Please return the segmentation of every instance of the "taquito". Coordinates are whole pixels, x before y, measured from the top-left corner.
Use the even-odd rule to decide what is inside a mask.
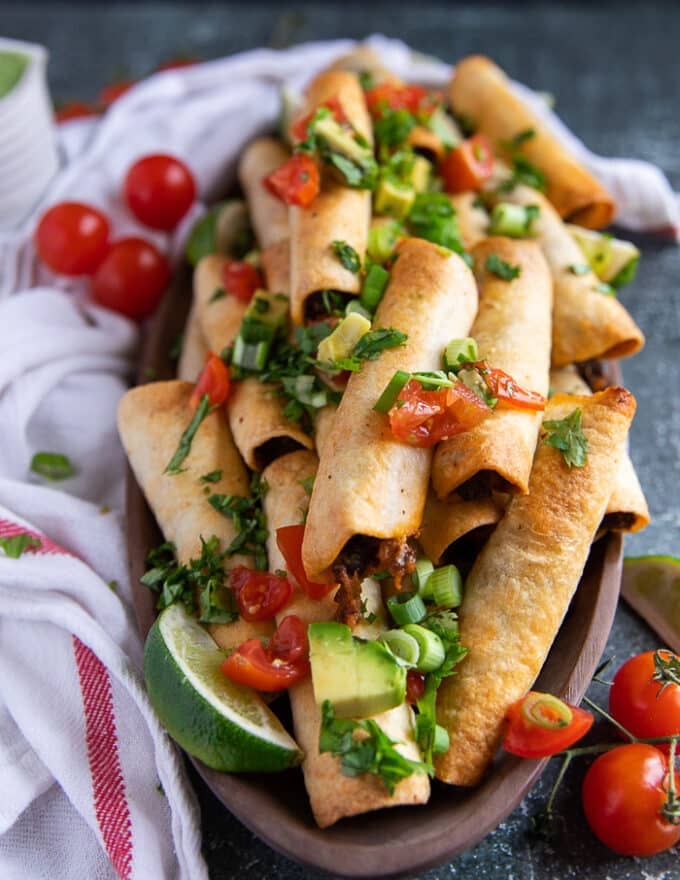
[[[348,188],[324,175],[321,191],[308,208],[291,206],[289,210],[291,245],[291,282],[290,291],[292,320],[297,326],[313,315],[315,295],[326,289],[353,295],[359,295],[361,283],[360,276],[345,268],[332,249],[332,242],[336,240],[347,242],[362,258],[366,251],[371,209],[371,196],[369,191]],[[373,140],[371,123],[366,106],[363,91],[355,73],[331,70],[320,74],[309,85],[306,96],[306,112],[312,111],[325,101],[335,97],[339,101],[348,120],[370,144]]]
[[[620,468],[617,474],[612,494],[609,500],[601,526],[601,530],[631,532],[641,531],[649,524],[650,516],[647,502],[628,450],[623,455]],[[551,391],[557,393],[588,395],[593,392],[574,366],[551,371],[550,382]]]
[[[512,90],[511,84],[501,69],[484,56],[469,56],[456,65],[449,89],[450,100],[455,113],[470,117],[477,131],[490,137],[495,149],[512,143],[518,134],[529,132],[534,133],[507,151],[518,152],[539,169],[546,178],[547,196],[561,217],[589,228],[599,229],[609,225],[615,214],[615,204],[611,195],[600,182],[573,157],[563,143],[552,134],[543,122]]]
[[[445,501],[440,501],[432,490],[427,496],[419,538],[419,541],[427,557],[436,565],[451,561],[455,564],[466,563],[470,556],[474,556],[503,515],[505,505],[498,494],[467,500],[454,494]]]
[[[314,441],[317,454],[321,457],[327,441],[330,436],[333,424],[337,411],[337,405],[330,403],[315,411],[314,426]]]
[[[460,194],[450,195],[449,198],[455,210],[461,241],[465,249],[469,251],[487,237],[489,218],[488,214],[480,201],[479,193],[473,192],[465,192]]]
[[[281,141],[270,137],[263,137],[252,141],[245,149],[238,164],[238,177],[247,201],[252,226],[258,243],[262,250],[287,239],[289,234],[288,209],[285,203],[270,193],[262,182],[264,178],[283,164],[289,157],[289,153]]]
[[[208,348],[198,319],[196,307],[192,303],[185,327],[182,342],[182,349],[177,368],[177,379],[195,382],[204,366],[208,352]]]
[[[207,541],[215,534],[223,551],[237,535],[233,520],[222,515],[208,503],[201,477],[219,470],[220,479],[210,484],[211,493],[249,496],[248,476],[231,437],[223,408],[219,408],[206,417],[196,433],[181,473],[174,475],[165,474],[164,469],[174,453],[192,415],[188,404],[194,385],[188,382],[173,380],[142,385],[128,391],[121,400],[118,412],[118,430],[130,464],[166,540],[174,543],[178,560],[185,564],[201,555],[201,537]],[[221,647],[230,648],[255,635],[272,631],[271,621],[250,624],[240,619],[232,623],[211,625],[208,630]],[[235,555],[225,561],[225,568],[251,564],[250,557]]]
[[[547,395],[549,384],[552,296],[552,282],[549,269],[539,247],[534,242],[495,237],[485,240],[473,249],[475,271],[480,293],[479,310],[469,334],[477,340],[480,359],[510,374],[520,387]],[[542,414],[538,412],[506,406],[500,401],[492,415],[473,428],[441,442],[436,448],[432,470],[432,483],[439,498],[445,498],[458,489],[464,497],[474,497],[496,491],[526,493]],[[493,255],[521,270],[519,276],[512,280],[505,280],[486,268],[486,261]]]
[[[193,286],[194,296],[194,306],[203,336],[210,350],[219,355],[225,347],[232,344],[240,328],[243,317],[248,305],[224,290],[223,269],[228,261],[227,257],[211,254],[201,259],[195,269]]]
[[[360,580],[373,568],[392,568],[398,577],[407,538],[420,528],[429,478],[433,450],[401,443],[392,436],[387,418],[372,408],[397,370],[415,371],[439,369],[443,350],[451,338],[467,336],[477,307],[477,291],[473,276],[461,257],[421,239],[407,239],[402,245],[374,323],[376,327],[391,327],[409,334],[404,346],[384,351],[376,361],[365,361],[360,372],[352,373],[321,454],[319,471],[312,494],[303,547],[303,560],[308,576],[314,580],[340,581],[343,585],[341,616],[350,622],[356,619],[356,593],[347,578]]]
[[[450,749],[436,761],[436,778],[458,785],[478,784],[500,741],[506,709],[530,689],[542,666],[563,619],[587,561],[590,546],[606,508],[623,454],[629,427],[635,408],[635,398],[625,389],[613,387],[592,396],[555,395],[547,404],[545,420],[562,420],[580,407],[583,433],[588,443],[585,465],[568,467],[560,451],[541,440],[537,448],[528,494],[511,498],[506,512],[469,573],[459,614],[461,643],[469,650],[453,677],[444,680],[438,695],[438,720],[450,733]]]
[[[290,245],[288,240],[284,239],[263,249],[260,256],[262,269],[268,291],[289,295],[290,287]]]
[[[558,367],[591,359],[606,359],[628,357],[639,351],[644,346],[644,336],[625,308],[615,297],[599,290],[599,278],[591,271],[585,271],[587,262],[579,246],[573,239],[550,202],[536,190],[523,185],[517,185],[510,191],[495,197],[501,200],[522,205],[537,205],[541,211],[533,223],[533,231],[550,267],[554,282],[552,366]]]
[[[327,827],[342,818],[389,806],[426,803],[429,797],[430,787],[428,776],[416,773],[402,780],[391,796],[377,777],[367,774],[352,778],[341,774],[338,758],[328,753],[319,753],[318,747],[321,716],[315,700],[311,677],[289,688],[296,739],[305,752],[302,768],[314,818],[320,827]],[[302,483],[315,475],[318,460],[312,452],[294,452],[280,458],[265,470],[263,477],[268,486],[264,504],[269,532],[268,550],[271,569],[285,569],[285,561],[276,544],[276,529],[284,525],[297,524],[303,519],[310,498]],[[407,704],[402,705],[374,717],[386,734],[401,745],[399,750],[411,760],[422,760],[414,738],[412,711]],[[332,619],[336,608],[331,594],[321,600],[312,600],[297,588],[293,600],[279,615],[295,614],[308,623]],[[356,633],[369,638],[369,632],[360,632]]]

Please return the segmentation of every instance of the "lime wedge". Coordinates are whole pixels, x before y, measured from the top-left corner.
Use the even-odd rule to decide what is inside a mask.
[[[680,652],[680,559],[672,556],[642,556],[624,558],[622,582],[622,595],[634,609],[656,632],[673,651]]]
[[[300,762],[303,754],[296,743],[260,697],[250,689],[231,682],[219,669],[225,656],[201,625],[187,613],[183,605],[176,603],[164,610],[156,620],[147,637],[144,655],[144,672],[150,699],[163,725],[183,749],[214,769],[232,772],[260,771],[267,772],[279,771]]]

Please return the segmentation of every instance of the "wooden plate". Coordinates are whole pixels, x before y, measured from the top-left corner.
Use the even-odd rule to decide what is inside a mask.
[[[427,806],[401,807],[343,820],[323,832],[315,826],[299,769],[277,774],[230,775],[212,770],[195,759],[190,759],[211,790],[241,822],[273,848],[306,866],[353,878],[381,878],[418,872],[444,862],[478,842],[512,811],[539,777],[547,761],[523,760],[504,753],[498,755],[483,783],[475,789],[461,789],[433,781],[432,796]],[[538,680],[537,687],[578,703],[586,690],[607,641],[618,599],[622,556],[622,537],[611,533],[594,544],[584,575]],[[188,267],[179,272],[147,335],[138,381],[173,378],[175,369],[168,352],[183,327],[191,300],[191,273]],[[140,630],[145,637],[155,617],[155,596],[139,583],[148,550],[163,539],[133,475],[128,470],[127,491],[127,536],[136,612]],[[615,366],[610,380],[621,380]]]

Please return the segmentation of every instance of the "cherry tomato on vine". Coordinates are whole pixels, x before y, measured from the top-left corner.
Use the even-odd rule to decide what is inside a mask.
[[[593,724],[594,719],[591,713],[566,703],[553,695],[531,691],[524,697],[510,706],[506,714],[507,726],[505,735],[502,745],[505,750],[522,757],[531,758],[547,757],[567,748],[585,735]]]
[[[582,786],[582,800],[587,821],[596,837],[609,848],[623,855],[646,856],[668,849],[680,840],[680,824],[672,824],[662,813],[667,796],[668,763],[664,754],[654,746],[640,743],[630,743],[615,748],[599,756],[588,769]]]
[[[92,278],[92,294],[95,301],[105,307],[135,319],[141,319],[152,313],[160,301],[171,274],[169,263],[163,254],[154,246],[145,240],[137,237],[130,237],[114,242]]]
[[[680,734],[680,658],[668,650],[646,652],[630,658],[616,673],[609,695],[609,706],[611,715],[636,737],[647,738]],[[659,744],[658,748],[668,753],[668,745]]]
[[[225,403],[228,398],[231,388],[229,369],[222,359],[210,351],[205,364],[196,384],[189,401],[189,405],[192,410],[196,409],[203,395],[208,394],[210,406],[219,406]]]
[[[66,275],[72,276],[92,274],[107,253],[110,228],[108,219],[101,211],[89,205],[78,202],[62,202],[54,205],[42,215],[35,233],[34,240],[37,252],[43,262],[54,271]]]
[[[133,164],[128,171],[124,182],[124,191],[126,203],[136,218],[150,228],[167,231],[173,229],[191,208],[196,195],[196,184],[192,173],[185,163],[173,156],[162,154],[153,154],[140,159]]]

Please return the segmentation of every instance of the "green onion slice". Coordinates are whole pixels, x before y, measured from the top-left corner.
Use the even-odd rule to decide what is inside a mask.
[[[492,210],[489,231],[489,235],[500,235],[517,238],[531,236],[533,222],[539,213],[539,208],[534,205],[525,206],[502,202],[495,205]]]
[[[413,584],[422,598],[430,598],[431,594],[427,589],[427,583],[430,576],[434,570],[434,565],[427,557],[422,557],[417,559],[415,566],[415,570],[411,576]]]
[[[345,317],[355,312],[370,321],[372,321],[373,317],[372,313],[367,310],[361,303],[358,298],[350,299],[345,308]]]
[[[373,408],[376,412],[388,413],[391,408],[395,404],[400,393],[411,378],[411,374],[405,371],[397,370],[376,403]]]
[[[419,645],[416,639],[401,629],[394,629],[381,634],[379,640],[385,644],[400,664],[409,668],[416,668],[420,654],[420,650]]]
[[[453,608],[459,606],[462,600],[462,580],[459,572],[455,565],[447,565],[435,570],[428,580],[427,589],[432,596],[436,605],[447,608]]]
[[[374,312],[381,300],[389,279],[389,272],[380,265],[375,264],[370,267],[365,277],[359,299],[360,304],[370,312]]]
[[[445,658],[445,650],[444,645],[440,637],[430,630],[423,627],[414,622],[403,626],[404,631],[413,637],[418,643],[420,650],[420,654],[417,665],[418,671],[425,672],[431,672],[438,668],[443,662]]]
[[[235,338],[232,356],[232,364],[244,370],[262,371],[266,365],[269,353],[270,343],[266,341],[252,342],[245,342],[240,334]]]
[[[522,716],[528,723],[547,730],[554,730],[566,727],[571,723],[573,713],[568,705],[558,698],[550,694],[536,692],[532,692],[526,695],[521,705]]]
[[[411,378],[415,379],[422,385],[424,389],[431,389],[436,390],[445,387],[453,387],[455,384],[455,379],[450,378],[445,371],[429,371],[427,372],[415,372],[411,374]]]
[[[448,371],[455,371],[464,363],[477,362],[480,358],[477,343],[475,339],[470,337],[459,339],[452,339],[447,345],[445,350],[443,359],[444,363],[444,369]]]
[[[436,724],[435,729],[434,740],[432,750],[433,754],[445,754],[449,749],[450,743],[448,731],[440,725]]]
[[[395,622],[399,626],[404,626],[410,624],[416,624],[426,617],[426,609],[422,599],[417,593],[410,592],[406,593],[398,593],[388,598],[387,603],[390,613]]]

